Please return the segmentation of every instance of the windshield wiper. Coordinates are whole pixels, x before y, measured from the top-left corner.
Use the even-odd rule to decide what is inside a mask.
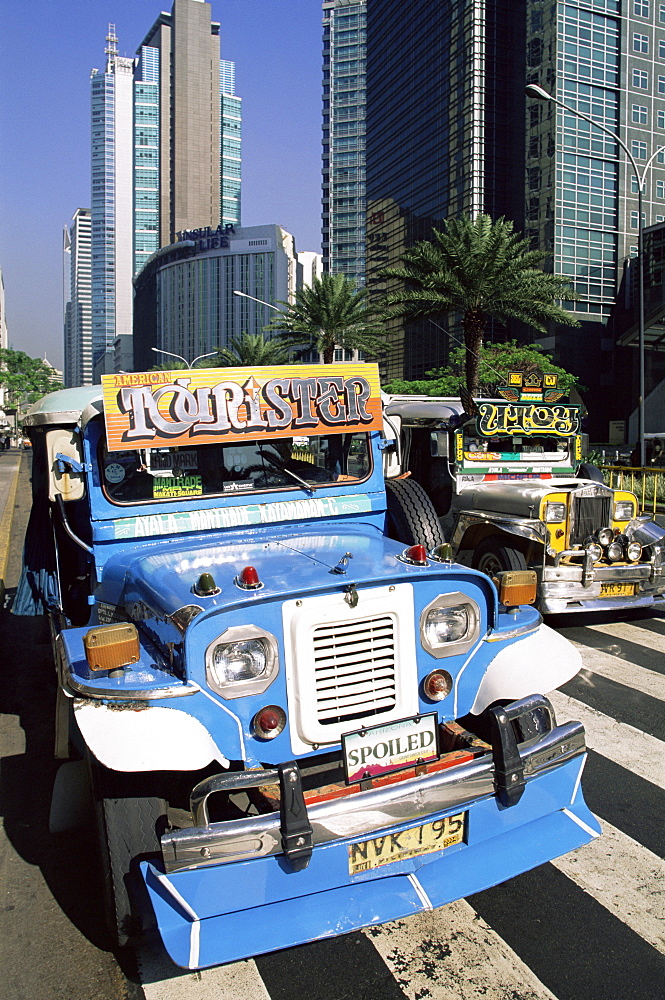
[[[312,494],[314,493],[314,487],[290,469],[271,456],[267,455],[260,450],[261,458],[283,473],[290,477],[299,484],[308,492]]]

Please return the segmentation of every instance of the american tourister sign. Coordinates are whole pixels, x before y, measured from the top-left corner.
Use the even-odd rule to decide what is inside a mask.
[[[219,368],[102,375],[108,451],[215,443],[268,434],[272,437],[314,436],[326,434],[381,429],[382,423],[378,366],[370,364],[339,364],[335,365],[295,365],[254,368]]]

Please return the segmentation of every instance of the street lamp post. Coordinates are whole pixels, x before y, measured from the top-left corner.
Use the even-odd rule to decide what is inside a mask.
[[[639,380],[638,415],[640,464],[643,468],[646,464],[644,407],[645,399],[645,328],[644,305],[643,198],[646,175],[655,158],[665,147],[659,145],[647,161],[641,173],[629,148],[619,135],[606,126],[559,100],[538,85],[530,84],[524,89],[528,97],[552,102],[571,114],[586,121],[607,134],[624,150],[634,172],[638,186],[638,328]]]
[[[283,311],[277,306],[266,301],[253,296],[238,290],[233,290],[233,294],[237,296],[243,297],[254,301],[264,305],[279,312]]]
[[[210,352],[195,358],[192,362],[188,362],[184,357],[165,350],[154,347],[152,347],[151,350],[158,353],[170,356],[182,361],[187,368],[193,368],[196,362],[204,358],[217,354],[217,351]]]

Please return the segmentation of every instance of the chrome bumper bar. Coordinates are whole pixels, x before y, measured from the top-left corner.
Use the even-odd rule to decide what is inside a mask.
[[[510,720],[550,705],[543,696],[534,696],[499,710],[503,730],[493,742],[494,749],[480,758],[439,772],[413,777],[400,783],[359,792],[340,799],[315,804],[305,811],[305,825],[290,838],[294,845],[306,841],[310,853],[313,846],[351,838],[366,837],[398,825],[423,821],[446,810],[468,808],[478,799],[495,794],[505,804],[514,804],[528,779],[585,752],[585,732],[581,723],[573,722],[558,726],[520,746],[515,745]],[[206,799],[211,792],[236,790],[279,782],[278,769],[267,771],[231,773],[205,780],[203,792],[192,797],[193,812],[205,824],[165,833],[160,840],[166,873],[206,866],[283,854],[291,857],[285,834],[284,811],[208,824]],[[500,745],[512,741],[513,749]]]

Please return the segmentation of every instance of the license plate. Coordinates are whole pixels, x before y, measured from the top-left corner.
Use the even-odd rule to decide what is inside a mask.
[[[462,842],[464,837],[465,812],[456,815],[390,834],[349,845],[349,874],[353,875],[392,863],[439,851]]]
[[[634,596],[636,592],[636,584],[604,583],[601,586],[600,597],[609,597]]]
[[[347,784],[406,769],[415,765],[439,759],[437,713],[432,713],[364,729],[342,736],[343,752]]]

